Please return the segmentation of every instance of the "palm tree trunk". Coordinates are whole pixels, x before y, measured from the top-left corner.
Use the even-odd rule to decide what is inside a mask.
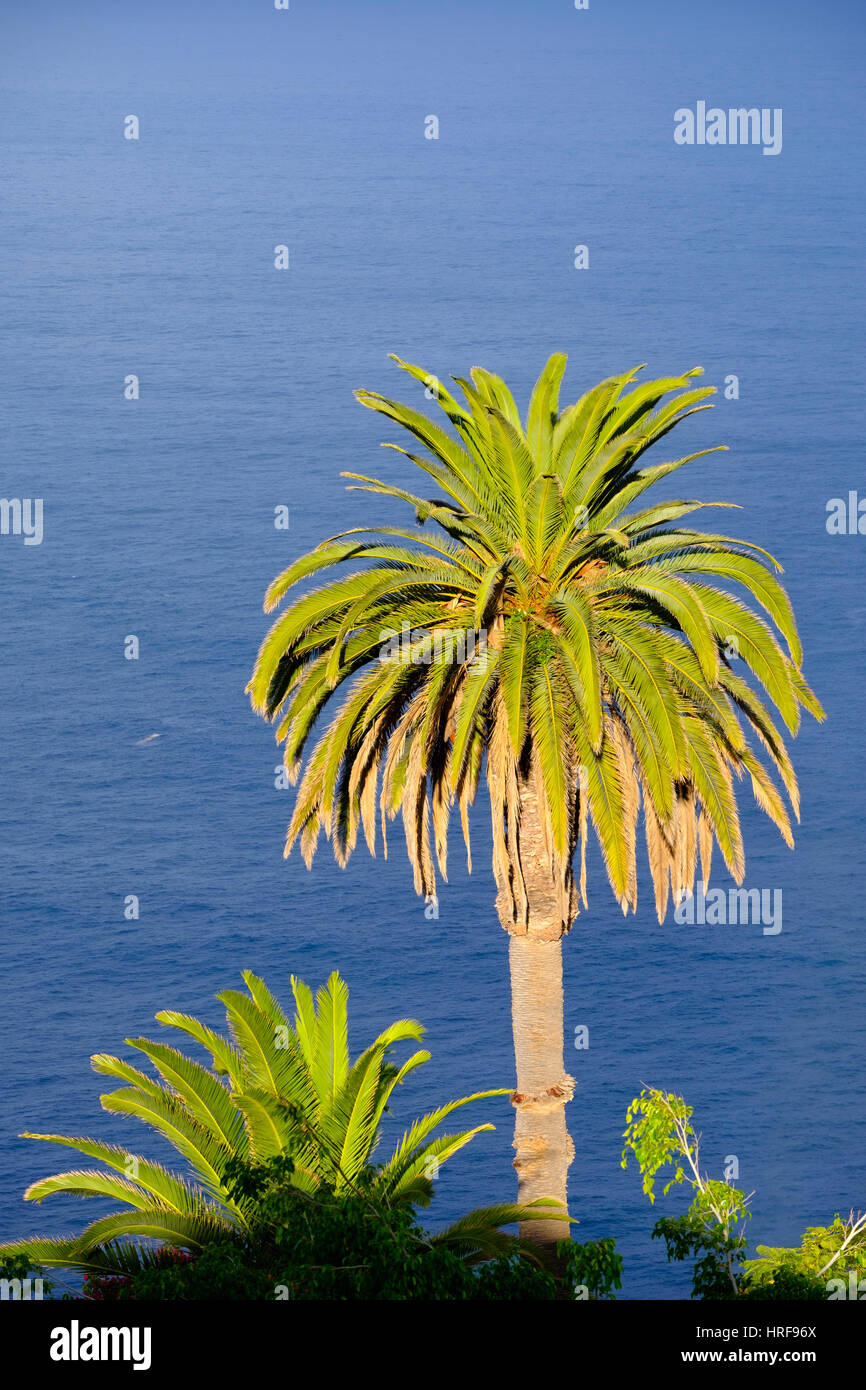
[[[514,1164],[518,1174],[518,1199],[522,1204],[544,1196],[566,1203],[567,1172],[575,1152],[565,1122],[565,1106],[573,1091],[573,1079],[565,1074],[563,1060],[563,1004],[561,938],[546,940],[529,933],[511,936],[509,946],[513,1030],[518,1086],[512,1098],[516,1110],[514,1146],[516,1153]],[[568,1222],[547,1220],[523,1223],[520,1233],[551,1252],[557,1240],[569,1237]]]
[[[509,958],[517,1087],[511,1098],[516,1110],[514,1147],[519,1202],[529,1202],[544,1196],[566,1203],[567,1172],[575,1152],[565,1122],[565,1106],[573,1094],[574,1081],[564,1070],[563,999],[561,938],[572,922],[563,920],[563,899],[548,855],[532,778],[521,786],[520,837],[520,864],[527,903],[523,920],[515,920],[502,892],[498,901],[502,925],[510,932]],[[523,1223],[520,1233],[552,1254],[556,1241],[569,1237],[568,1222],[547,1220]]]

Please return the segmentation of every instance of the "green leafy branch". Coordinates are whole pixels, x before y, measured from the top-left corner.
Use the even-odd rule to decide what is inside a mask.
[[[754,1193],[746,1195],[727,1181],[710,1178],[700,1167],[700,1136],[691,1123],[693,1110],[680,1095],[644,1085],[639,1096],[628,1107],[621,1167],[627,1168],[629,1155],[633,1153],[641,1170],[644,1192],[654,1204],[656,1178],[664,1168],[675,1169],[663,1189],[665,1195],[675,1186],[687,1182],[695,1193],[687,1215],[675,1221],[667,1217],[658,1222],[653,1234],[665,1237],[669,1260],[704,1251],[708,1252],[696,1268],[696,1288],[705,1291],[716,1287],[716,1272],[721,1269],[735,1296],[740,1289],[734,1262],[743,1258],[745,1222],[752,1216],[747,1207]]]

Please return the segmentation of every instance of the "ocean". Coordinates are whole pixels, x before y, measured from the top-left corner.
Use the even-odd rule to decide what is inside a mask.
[[[421,405],[424,393],[386,358],[391,351],[445,379],[478,363],[506,377],[522,405],[550,352],[569,353],[563,401],[639,362],[656,377],[702,365],[718,399],[653,450],[650,462],[725,442],[665,484],[666,494],[738,503],[719,527],[767,547],[783,564],[825,724],[806,717],[792,748],[804,805],[793,853],[740,786],[749,887],[783,892],[783,926],[657,923],[646,871],[635,916],[622,918],[593,845],[589,903],[565,943],[566,1065],[579,1082],[568,1116],[576,1152],[569,1187],[578,1240],[614,1236],[626,1263],[622,1298],[688,1298],[689,1268],[668,1264],[652,1224],[683,1209],[682,1192],[648,1206],[636,1170],[619,1167],[626,1107],[643,1082],[681,1092],[694,1108],[705,1165],[717,1177],[733,1156],[752,1202],[751,1243],[797,1245],[804,1230],[866,1204],[863,821],[866,537],[827,532],[827,502],[866,489],[863,461],[863,101],[855,55],[865,16],[858,3],[695,6],[659,3],[523,4],[245,3],[62,6],[4,7],[2,179],[2,495],[44,501],[42,543],[0,534],[2,605],[0,863],[3,978],[0,1237],[74,1231],[112,1205],[57,1197],[33,1209],[20,1196],[35,1178],[76,1165],[69,1152],[16,1137],[23,1131],[95,1135],[164,1159],[171,1153],[134,1121],[101,1112],[91,1053],[135,1055],[124,1039],[165,1034],[152,1015],[172,1007],[220,1024],[215,994],[252,968],[286,1001],[292,972],[316,987],[336,967],[349,983],[352,1051],[398,1016],[422,1020],[432,1060],[399,1093],[382,1151],[412,1118],[453,1096],[513,1083],[506,940],[495,916],[487,804],[475,805],[471,878],[455,836],[436,921],[424,917],[396,826],[387,862],[359,848],[344,872],[321,846],[312,871],[281,854],[293,793],[276,787],[273,733],[250,709],[244,686],[268,622],[260,608],[269,580],[318,541],[348,526],[407,520],[394,501],[345,490],[341,469],[406,480],[412,466],[378,444],[397,435],[351,396],[361,385]],[[497,1125],[443,1167],[426,1220],[439,1227],[471,1207],[513,1198],[512,1110],[505,1099],[478,1103],[466,1115]],[[676,144],[674,112],[698,104],[783,111],[783,148]]]

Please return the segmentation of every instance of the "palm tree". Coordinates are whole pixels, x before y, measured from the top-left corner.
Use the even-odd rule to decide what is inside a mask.
[[[417,893],[436,897],[436,866],[445,878],[449,815],[457,804],[469,855],[468,813],[486,768],[499,921],[508,933],[517,1075],[515,1148],[521,1201],[550,1196],[564,1202],[572,1149],[563,1114],[574,1084],[564,1070],[561,941],[586,899],[587,826],[594,825],[612,890],[624,913],[637,907],[636,847],[640,806],[659,922],[670,900],[693,890],[698,856],[706,886],[714,841],[736,882],[744,876],[744,854],[732,781],[747,772],[758,803],[793,844],[785,802],[764,763],[776,770],[796,816],[798,785],[782,739],[757,684],[794,734],[802,705],[820,720],[824,713],[801,673],[802,652],[789,599],[774,574],[782,567],[759,545],[683,526],[683,518],[705,504],[667,500],[630,511],[648,489],[709,449],[643,468],[640,456],[714,393],[692,384],[702,369],[632,387],[637,371],[606,379],[560,413],[557,401],[566,357],[552,355],[534,388],[524,423],[504,381],[479,367],[458,382],[465,404],[422,369],[394,358],[438,402],[452,432],[416,409],[363,389],[356,398],[414,436],[422,452],[390,444],[433,480],[435,496],[422,496],[399,484],[348,472],[358,489],[401,501],[413,510],[417,526],[356,527],[327,539],[281,574],[266,592],[266,613],[294,593],[262,644],[248,688],[254,709],[275,723],[289,777],[297,781],[315,727],[339,689],[343,699],[308,754],[286,840],[286,855],[297,839],[308,868],[323,830],[344,866],[361,830],[375,853],[377,785],[382,830],[400,810]],[[549,1245],[567,1232],[561,1221],[537,1225],[534,1238]],[[784,651],[769,624],[729,587],[738,585],[768,616],[788,645]],[[325,585],[297,595],[295,585],[335,568]]]
[[[192,1017],[169,1010],[156,1014],[157,1021],[185,1032],[211,1054],[213,1068],[204,1067],[175,1048],[141,1038],[126,1040],[154,1064],[161,1082],[118,1058],[100,1053],[91,1059],[94,1070],[127,1083],[100,1099],[105,1111],[137,1116],[166,1138],[193,1169],[193,1182],[142,1156],[90,1138],[28,1133],[24,1136],[63,1145],[102,1163],[102,1168],[68,1171],[39,1180],[27,1189],[25,1199],[38,1202],[54,1192],[117,1198],[125,1209],[93,1221],[78,1237],[31,1238],[0,1246],[0,1258],[25,1258],[31,1266],[69,1267],[112,1274],[132,1273],[153,1259],[153,1249],[138,1245],[143,1237],[197,1252],[207,1243],[244,1236],[254,1212],[252,1203],[236,1196],[230,1179],[236,1159],[259,1163],[285,1153],[295,1160],[291,1184],[310,1194],[322,1187],[338,1195],[356,1191],[362,1179],[367,1197],[384,1208],[405,1204],[425,1207],[433,1196],[433,1177],[440,1166],[491,1123],[451,1135],[433,1133],[450,1114],[471,1101],[509,1094],[504,1090],[485,1091],[445,1104],[411,1124],[387,1162],[372,1168],[382,1117],[398,1085],[431,1055],[419,1049],[399,1067],[389,1059],[394,1044],[422,1038],[423,1025],[407,1018],[393,1023],[350,1065],[347,1040],[348,989],[336,972],[314,998],[304,982],[291,977],[297,1015],[293,1025],[261,979],[244,971],[248,994],[228,989],[217,996],[226,1009],[230,1037],[222,1036]],[[470,1260],[524,1249],[499,1227],[538,1219],[537,1210],[505,1205],[475,1210],[433,1238]]]

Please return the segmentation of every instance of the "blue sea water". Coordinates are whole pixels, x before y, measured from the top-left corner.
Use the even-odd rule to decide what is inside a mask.
[[[45,499],[43,544],[1,535],[2,611],[0,856],[3,987],[0,1236],[73,1230],[108,1206],[56,1197],[34,1210],[20,1200],[29,1181],[72,1165],[67,1152],[16,1137],[23,1131],[97,1135],[165,1158],[157,1139],[100,1110],[89,1055],[159,1031],[152,1014],[168,1006],[221,1022],[214,994],[250,967],[286,998],[292,971],[315,986],[337,967],[350,984],[353,1049],[400,1015],[422,1020],[433,1059],[401,1093],[391,1130],[448,1097],[513,1081],[505,938],[494,917],[488,814],[481,798],[473,816],[474,873],[467,877],[456,837],[436,920],[426,920],[397,837],[387,862],[359,850],[344,872],[321,849],[312,872],[280,855],[293,794],[275,788],[272,733],[251,711],[243,689],[267,623],[260,604],[270,578],[325,536],[350,525],[403,520],[394,502],[344,490],[341,469],[406,479],[401,457],[376,446],[394,435],[351,397],[359,385],[420,402],[419,390],[385,356],[393,351],[443,377],[479,363],[506,376],[522,403],[551,350],[569,352],[565,400],[607,375],[645,361],[655,376],[703,365],[710,385],[736,374],[741,395],[682,425],[672,457],[719,442],[731,446],[675,476],[668,494],[738,502],[723,524],[777,554],[801,625],[808,676],[828,712],[822,727],[807,716],[793,749],[804,805],[793,854],[741,789],[749,886],[783,890],[783,927],[657,925],[645,874],[637,916],[621,917],[592,850],[589,904],[565,944],[566,1040],[586,1024],[591,1046],[566,1056],[579,1085],[568,1117],[577,1152],[569,1186],[580,1239],[614,1235],[626,1260],[625,1298],[686,1298],[690,1280],[649,1236],[657,1215],[680,1209],[673,1197],[651,1209],[619,1157],[626,1105],[644,1081],[683,1092],[694,1107],[712,1172],[736,1154],[758,1243],[796,1244],[805,1227],[864,1204],[864,680],[866,538],[827,534],[826,501],[866,487],[863,463],[863,101],[857,72],[865,19],[859,3],[787,4],[566,3],[294,3],[287,13],[245,0],[138,7],[50,3],[3,7],[2,495]],[[441,1170],[432,1223],[513,1195],[510,1105],[491,1100],[470,1112],[497,1125]],[[784,148],[676,146],[673,111],[696,103],[783,108]],[[290,269],[274,270],[275,245],[289,246]],[[140,117],[140,140],[122,138],[129,113]],[[140,400],[124,399],[126,375],[140,377]],[[140,919],[124,920],[126,895],[140,897]],[[273,527],[276,506],[290,507],[289,531]],[[574,269],[575,245],[589,246],[589,269]],[[123,658],[128,634],[140,640],[138,661]],[[439,140],[424,138],[427,115],[439,117]]]

